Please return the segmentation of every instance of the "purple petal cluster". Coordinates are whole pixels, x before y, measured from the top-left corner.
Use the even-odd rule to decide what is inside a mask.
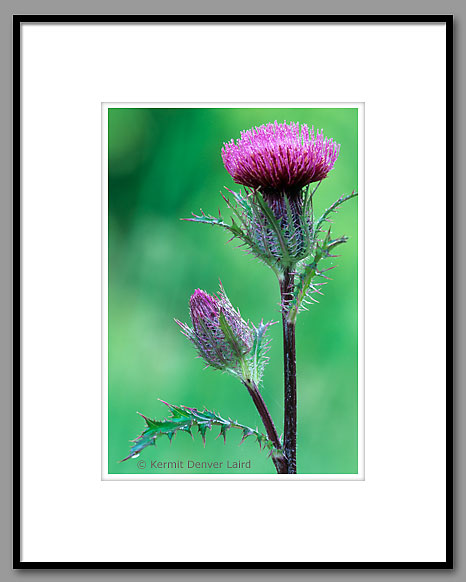
[[[190,299],[190,312],[192,324],[192,328],[178,321],[183,333],[192,341],[207,364],[215,368],[224,370],[228,368],[235,368],[239,363],[240,358],[252,349],[252,335],[249,326],[241,317],[240,313],[234,309],[222,288],[218,296],[212,296],[200,289],[196,289]]]
[[[241,132],[241,138],[223,144],[222,157],[225,167],[235,182],[251,188],[258,189],[269,195],[291,194],[300,190],[306,185],[324,179],[333,167],[339,153],[340,145],[323,135],[322,131],[314,132],[314,126],[310,130],[306,124],[292,123],[279,123],[275,122]]]

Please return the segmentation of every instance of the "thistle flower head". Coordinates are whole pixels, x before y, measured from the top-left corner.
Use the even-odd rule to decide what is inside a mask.
[[[251,330],[238,311],[234,309],[222,287],[218,296],[209,294],[197,288],[190,299],[190,311],[192,328],[176,320],[185,335],[190,339],[197,349],[200,355],[208,365],[220,370],[235,370],[240,366],[242,358],[251,350],[253,343]]]
[[[297,265],[315,252],[321,223],[314,225],[313,198],[319,184],[333,168],[341,147],[333,139],[325,137],[322,130],[316,132],[305,124],[280,122],[271,123],[243,131],[240,138],[223,144],[221,154],[226,169],[236,183],[245,186],[245,193],[229,191],[232,195],[231,200],[224,196],[225,201],[234,214],[231,225],[227,224],[219,212],[219,217],[202,214],[186,220],[221,226],[230,232],[233,238],[240,240],[245,249],[273,269],[279,277],[286,271],[293,271]],[[313,183],[317,183],[313,189],[309,186]]]
[[[324,179],[333,167],[339,153],[340,146],[331,139],[324,136],[322,131],[314,133],[314,128],[309,129],[306,124],[292,123],[279,123],[275,122],[241,132],[241,138],[224,144],[222,151],[222,158],[226,169],[236,183],[255,189],[260,189],[265,196],[290,195],[298,192],[307,185]]]

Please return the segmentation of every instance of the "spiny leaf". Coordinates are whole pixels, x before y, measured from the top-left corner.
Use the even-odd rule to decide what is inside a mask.
[[[226,341],[230,347],[231,350],[236,356],[239,360],[243,356],[244,352],[244,347],[239,343],[237,338],[231,327],[228,322],[222,309],[219,314],[219,325],[224,335]]]
[[[331,238],[331,231],[330,227],[323,241],[316,245],[316,249],[314,255],[314,260],[310,263],[301,267],[301,272],[297,273],[297,281],[295,284],[293,297],[289,303],[285,306],[287,311],[287,318],[291,321],[295,321],[297,314],[301,309],[305,309],[305,305],[311,302],[319,302],[311,296],[314,294],[324,295],[318,288],[321,284],[315,282],[316,277],[328,278],[323,274],[334,267],[333,266],[326,269],[318,269],[319,261],[337,256],[330,253],[335,247],[348,241],[348,237],[344,236],[334,239]]]
[[[266,227],[265,223],[266,219],[265,215],[261,211],[261,207],[252,201],[252,195],[247,196],[228,190],[234,196],[235,204],[225,197],[224,199],[230,209],[238,216],[242,223],[243,227],[241,236],[237,235],[248,249],[247,252],[253,255],[271,268],[278,274],[278,267],[277,260],[271,249],[271,245],[277,244],[276,240],[272,241],[268,241],[266,237]]]
[[[343,195],[328,208],[315,223],[312,228],[313,236],[314,257],[312,263],[304,264],[304,260],[299,266],[299,272],[295,273],[295,280],[294,293],[292,299],[282,306],[283,312],[286,313],[289,321],[296,321],[297,314],[301,309],[305,309],[305,304],[312,301],[316,302],[312,295],[316,293],[323,294],[318,289],[319,284],[315,283],[315,277],[322,277],[328,279],[323,273],[333,267],[326,269],[319,269],[318,265],[321,260],[338,256],[330,253],[339,245],[348,241],[348,237],[344,236],[334,239],[331,238],[331,231],[330,227],[321,241],[318,237],[322,230],[322,226],[324,222],[330,222],[329,217],[332,212],[336,212],[339,207],[345,202],[357,196],[357,192],[353,191],[350,195]],[[305,203],[312,204],[312,196],[316,190],[314,190],[309,198],[305,198]]]
[[[256,385],[260,384],[263,375],[264,369],[269,359],[267,355],[270,348],[270,340],[266,338],[266,333],[269,327],[278,322],[269,322],[264,324],[262,320],[257,328],[254,326],[253,346],[249,355],[248,356],[249,365],[252,375],[252,379]]]
[[[332,212],[336,212],[339,207],[345,202],[353,198],[358,196],[357,192],[353,191],[350,195],[343,195],[339,198],[327,209],[324,212],[321,216],[316,222],[314,228],[314,236],[316,237],[319,232],[321,227],[323,223],[329,220],[329,217]]]
[[[160,421],[152,419],[140,414],[146,424],[144,432],[131,442],[135,443],[130,447],[130,454],[120,462],[139,456],[140,452],[148,446],[156,444],[157,438],[165,435],[171,440],[179,430],[190,433],[192,428],[197,427],[204,443],[207,431],[211,430],[213,426],[220,426],[220,434],[226,439],[226,432],[232,428],[242,430],[242,437],[241,444],[247,437],[254,437],[260,447],[268,450],[272,457],[282,456],[282,451],[276,448],[266,435],[230,419],[225,419],[216,413],[205,409],[201,411],[181,405],[174,405],[161,401],[170,408],[170,416],[166,419]]]
[[[231,230],[231,226],[224,222],[221,216],[217,217],[210,215],[204,214],[201,210],[201,215],[197,215],[193,214],[193,217],[189,218],[183,218],[180,220],[209,224],[213,226],[220,226],[229,230]]]
[[[251,253],[269,266],[278,273],[276,264],[265,254],[255,240],[255,238],[252,226],[255,222],[254,214],[255,210],[247,198],[233,192],[237,204],[242,208],[242,212],[224,196],[224,200],[240,222],[241,226],[236,222],[233,216],[231,218],[231,225],[224,221],[220,213],[218,218],[208,214],[207,216],[202,210],[200,215],[193,214],[193,218],[185,218],[181,220],[208,224],[215,226],[219,226],[229,231],[232,235],[231,240],[236,238],[241,241],[240,246],[245,245]]]

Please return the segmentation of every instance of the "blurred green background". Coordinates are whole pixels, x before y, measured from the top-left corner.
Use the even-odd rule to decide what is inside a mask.
[[[220,207],[225,218],[230,216],[219,192],[225,187],[237,188],[224,168],[220,153],[223,142],[239,137],[241,130],[272,121],[298,121],[320,129],[342,145],[335,168],[321,184],[315,198],[316,215],[344,193],[357,189],[358,110],[353,108],[277,109],[263,108],[111,108],[108,119],[109,194],[108,199],[108,469],[109,473],[132,474],[154,473],[149,461],[224,461],[251,461],[251,470],[222,469],[222,473],[275,473],[273,464],[250,438],[240,446],[241,433],[230,430],[225,446],[216,429],[207,434],[205,449],[196,431],[193,441],[188,434],[178,434],[171,444],[164,436],[157,441],[157,446],[145,449],[139,458],[117,463],[128,454],[130,443],[145,427],[136,410],[159,420],[169,411],[157,398],[176,404],[207,408],[251,426],[263,428],[247,391],[236,379],[205,367],[173,320],[189,321],[188,300],[195,287],[216,293],[220,279],[233,304],[241,309],[243,317],[255,322],[280,319],[278,282],[270,269],[247,256],[221,229],[179,220],[201,209],[214,215]],[[351,236],[330,274],[333,279],[324,289],[325,295],[297,320],[298,408],[298,473],[357,474],[357,406],[358,402],[357,363],[357,199],[348,202],[336,216],[332,233]],[[281,325],[271,327],[270,363],[266,369],[262,393],[280,433],[283,429],[283,386]],[[148,462],[145,470],[136,465],[141,459]],[[167,469],[156,473],[183,473]],[[183,472],[210,472],[204,469]]]

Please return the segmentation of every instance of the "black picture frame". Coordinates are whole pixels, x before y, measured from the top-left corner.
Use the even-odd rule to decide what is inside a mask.
[[[454,22],[453,15],[358,15],[324,16],[320,15],[282,16],[234,16],[198,15],[194,16],[114,15],[13,15],[13,22],[13,255],[13,416],[14,420],[13,457],[13,569],[181,569],[185,570],[200,569],[297,569],[369,570],[392,569],[452,569],[454,565],[453,546],[454,517],[453,460],[453,305],[453,252],[448,252],[445,257],[448,274],[446,323],[447,327],[446,406],[447,413],[446,454],[446,560],[442,562],[239,562],[232,563],[202,562],[167,563],[163,562],[26,562],[21,560],[21,338],[21,24],[26,23],[182,23],[190,24],[209,23],[368,23],[446,23],[446,84],[447,170],[446,174],[447,210],[447,230],[449,237],[447,247],[453,248],[453,231],[451,227],[453,215],[453,144],[454,137],[453,114],[453,63],[454,53],[453,36]]]

